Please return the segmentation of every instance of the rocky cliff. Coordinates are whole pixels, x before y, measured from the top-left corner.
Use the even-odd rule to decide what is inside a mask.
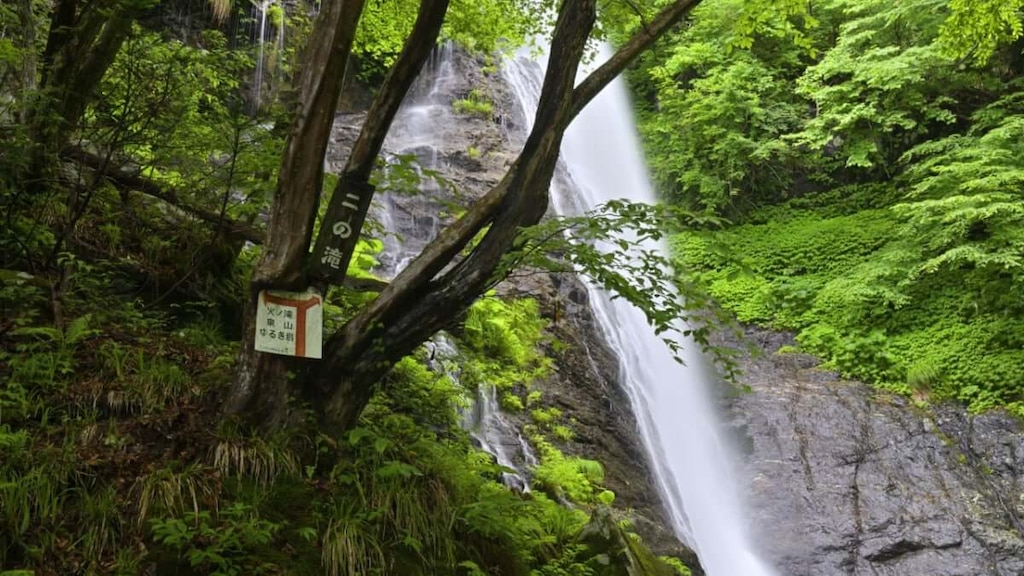
[[[910,400],[881,393],[864,384],[839,380],[835,374],[818,369],[814,357],[777,353],[781,346],[791,343],[786,336],[753,330],[748,333],[765,353],[761,358],[746,357],[744,382],[753,390],[729,400],[729,412],[746,443],[746,470],[751,489],[752,523],[759,528],[767,557],[779,567],[782,576],[1021,576],[1024,572],[1024,431],[1018,421],[999,412],[973,416],[956,406],[919,409]]]

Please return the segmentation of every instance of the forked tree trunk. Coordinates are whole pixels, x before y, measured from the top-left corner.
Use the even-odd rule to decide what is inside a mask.
[[[666,8],[607,62],[574,89],[577,68],[596,19],[595,0],[563,0],[556,23],[549,62],[532,132],[517,160],[503,178],[490,192],[475,203],[464,216],[446,229],[368,305],[325,343],[324,360],[308,364],[301,379],[304,395],[326,410],[331,422],[344,428],[353,426],[372,395],[376,383],[392,366],[462,312],[490,285],[502,258],[511,248],[520,229],[538,223],[547,208],[549,187],[565,130],[579,111],[641,52],[683,18],[701,0],[678,0]],[[373,191],[365,186],[370,163],[376,156],[394,114],[377,118],[371,113],[370,129],[362,132],[336,194],[352,184],[361,196],[356,210],[365,210]],[[273,387],[260,379],[236,382],[232,397],[249,398],[248,402],[228,406],[228,412],[265,429],[268,422],[282,422],[283,396],[288,390],[281,376],[278,400],[260,393]],[[437,276],[487,223],[492,226],[468,256],[449,271]],[[402,91],[387,95],[396,109],[409,84],[394,87]],[[321,165],[322,155],[311,161]],[[249,359],[267,355],[252,354],[250,349]],[[278,408],[277,416],[271,416],[275,404]]]
[[[263,257],[255,270],[244,328],[245,346],[241,353],[234,387],[225,408],[227,413],[264,428],[272,428],[287,420],[288,395],[300,392],[289,384],[287,370],[302,374],[311,362],[254,351],[252,339],[257,291],[268,287],[301,289],[314,280],[307,259],[323,176],[322,164],[341,91],[345,67],[363,1],[341,0],[337,16],[320,17],[304,63],[301,103],[314,94],[324,106],[314,106],[310,115],[300,113],[285,153],[279,184],[280,202],[276,197]],[[413,31],[372,105],[370,115],[356,142],[333,198],[342,198],[357,189],[369,188],[369,176],[388,130],[405,94],[411,86],[436,42],[447,10],[448,0],[423,0]],[[330,48],[324,40],[329,30],[345,27],[344,34],[336,34]],[[309,76],[319,72],[325,77],[315,80]],[[343,273],[335,279],[339,282],[345,277]],[[372,193],[367,193],[367,206]]]
[[[325,357],[311,377],[311,386],[319,397],[329,398],[327,409],[332,422],[345,429],[354,426],[373,393],[377,382],[393,365],[463,312],[491,285],[502,257],[511,249],[520,228],[537,224],[547,209],[549,188],[565,129],[583,107],[642,52],[689,13],[701,0],[680,0],[664,9],[649,25],[618,50],[613,57],[573,89],[577,68],[594,22],[593,0],[565,0],[559,15],[546,73],[533,129],[519,157],[505,177],[464,216],[447,229],[382,292],[380,296],[327,342]],[[440,277],[435,277],[488,222],[492,226],[468,257]]]

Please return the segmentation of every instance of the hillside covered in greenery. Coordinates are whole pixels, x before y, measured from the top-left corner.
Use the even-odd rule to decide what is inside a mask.
[[[694,274],[707,284],[714,298],[742,321],[795,332],[801,349],[820,356],[841,373],[921,398],[962,400],[978,411],[1002,405],[1024,415],[1024,294],[1021,279],[1024,250],[1024,156],[1020,147],[1024,133],[1024,64],[1020,2],[940,0],[822,0],[785,19],[768,18],[747,29],[734,16],[744,3],[726,0],[704,3],[694,14],[693,25],[672,35],[631,77],[641,111],[643,132],[652,173],[667,201],[726,217],[732,225],[680,234],[673,241],[681,275]]]
[[[414,0],[233,3],[229,0],[19,0],[0,4],[0,576],[195,574],[606,576],[689,574],[682,562],[650,552],[604,482],[602,463],[570,453],[574,421],[533,386],[551,373],[565,347],[551,327],[560,314],[529,298],[498,298],[494,289],[519,265],[564,272],[589,265],[594,276],[644,308],[658,328],[709,307],[704,291],[740,320],[797,332],[799,344],[845,374],[920,398],[962,400],[978,410],[1002,405],[1024,414],[1021,270],[1024,97],[1020,0],[706,0],[641,1]],[[503,176],[453,211],[442,233],[390,283],[372,275],[383,231],[367,215],[377,190],[417,192],[431,175],[405,158],[387,166],[380,160],[383,141],[405,96],[437,43],[453,40],[493,76],[503,56],[540,32],[550,34],[551,58],[533,130]],[[593,236],[640,221],[651,237],[672,232],[683,302],[665,297],[660,260],[622,268],[585,242],[556,267],[537,245],[562,233],[565,222],[542,223],[562,135],[574,117],[610,80],[629,66],[650,167],[665,200],[688,215],[686,222],[654,221],[644,208],[618,206],[620,220],[574,222]],[[324,296],[324,358],[312,362],[254,349],[256,305],[260,291],[311,289]],[[461,412],[480,387],[496,386],[502,407],[519,414],[538,457],[526,495],[500,481],[507,472],[463,429]],[[342,104],[367,112],[339,168],[324,172],[336,114]],[[576,85],[576,69],[599,38],[619,46],[616,58]],[[495,104],[473,89],[451,103],[457,113],[499,124]],[[442,329],[450,333],[459,355],[438,359],[429,340]],[[712,326],[694,330],[704,344]]]

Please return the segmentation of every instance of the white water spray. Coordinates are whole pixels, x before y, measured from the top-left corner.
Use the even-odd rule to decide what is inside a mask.
[[[620,360],[620,380],[631,401],[651,466],[676,534],[696,551],[708,576],[772,576],[776,573],[758,558],[749,539],[745,519],[732,470],[734,455],[721,433],[711,393],[712,381],[694,344],[683,339],[686,367],[676,363],[670,350],[648,324],[643,313],[623,299],[612,300],[607,293],[588,283],[593,311],[608,342]],[[552,187],[554,208],[561,214],[576,214],[617,198],[646,203],[656,202],[646,171],[632,118],[632,110],[624,84],[618,79],[589,104],[566,133],[562,149],[563,161]],[[521,105],[526,124],[532,122],[542,83],[542,67],[522,56],[506,65],[505,75]],[[602,47],[600,62],[612,55],[608,47]]]

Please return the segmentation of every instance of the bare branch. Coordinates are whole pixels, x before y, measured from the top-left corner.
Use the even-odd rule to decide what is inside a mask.
[[[191,205],[182,200],[176,191],[158,182],[121,167],[103,167],[104,158],[77,147],[70,147],[63,152],[63,157],[98,171],[103,169],[102,177],[119,189],[142,194],[158,199],[177,208],[191,216],[215,226],[220,225],[223,233],[230,237],[259,245],[263,243],[265,238],[264,231],[250,225],[230,219],[219,213]],[[389,285],[385,281],[369,278],[346,276],[341,285],[355,291],[365,292],[372,291],[378,292],[383,290]]]
[[[221,215],[217,212],[194,206],[181,199],[176,191],[165,185],[123,167],[113,166],[104,166],[104,159],[77,146],[66,148],[62,153],[63,157],[102,173],[104,177],[119,189],[138,192],[156,198],[176,207],[197,219],[215,225],[221,223]],[[227,235],[257,244],[264,243],[264,232],[252,226],[227,218],[223,218],[223,230]]]

